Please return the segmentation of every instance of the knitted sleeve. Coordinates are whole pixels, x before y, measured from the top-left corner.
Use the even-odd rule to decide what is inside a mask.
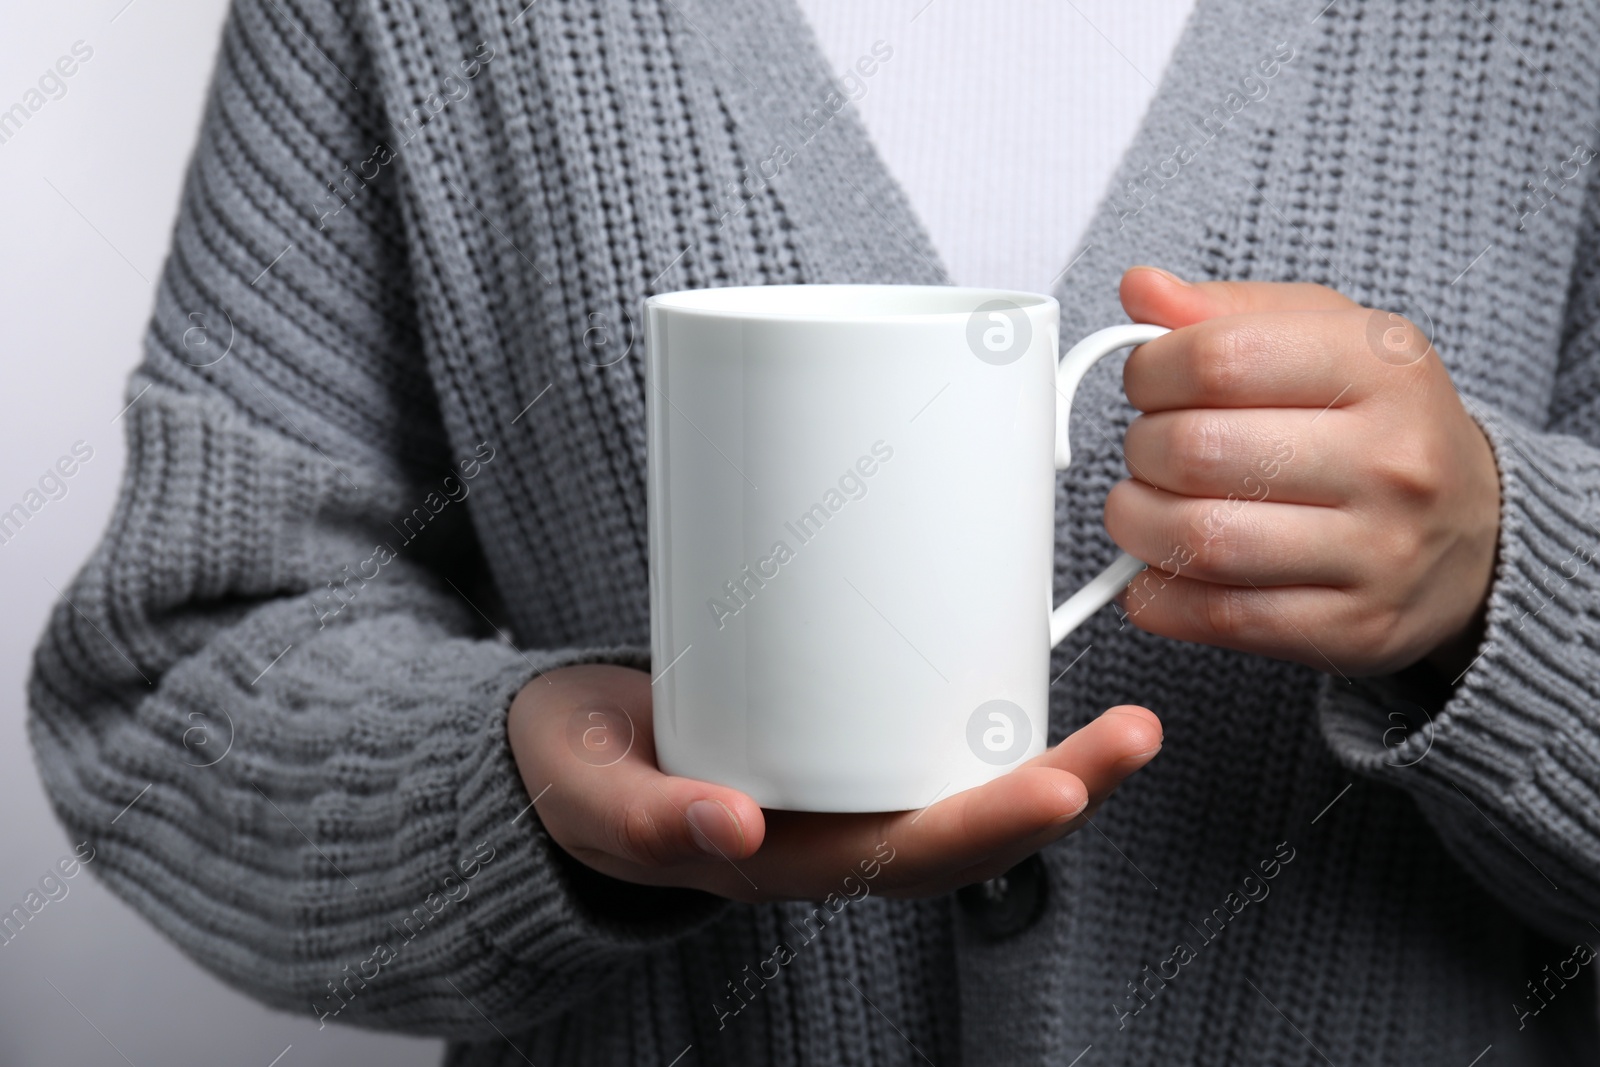
[[[1593,939],[1600,916],[1600,203],[1592,191],[1584,212],[1550,420],[1543,428],[1524,425],[1478,397],[1463,400],[1490,440],[1500,475],[1502,506],[1498,557],[1487,605],[1486,634],[1472,663],[1460,678],[1418,683],[1416,677],[1325,681],[1320,699],[1322,729],[1340,760],[1355,771],[1407,788],[1463,867],[1530,923],[1558,939]]]
[[[540,671],[581,660],[647,665],[642,649],[518,649],[488,621],[496,613],[465,513],[473,479],[493,479],[496,441],[453,447],[444,440],[421,358],[398,207],[388,186],[375,181],[331,219],[320,206],[327,182],[379,138],[356,83],[371,84],[353,30],[331,5],[238,0],[231,14],[144,353],[126,396],[127,467],[108,532],[51,614],[29,681],[30,734],[45,785],[73,839],[90,843],[95,872],[191,956],[231,984],[278,1007],[328,1020],[465,1039],[490,1039],[553,1019],[615,978],[617,968],[673,941],[723,905],[708,895],[614,883],[569,860],[542,832],[508,750],[504,727],[510,698]],[[410,541],[391,522],[428,522]]]

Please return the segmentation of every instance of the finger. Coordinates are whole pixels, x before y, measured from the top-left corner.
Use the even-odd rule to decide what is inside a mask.
[[[1216,317],[1266,311],[1337,310],[1359,307],[1355,303],[1332,289],[1309,283],[1281,283],[1238,281],[1213,281],[1187,282],[1160,268],[1137,266],[1124,273],[1120,287],[1121,302],[1132,320],[1176,329]]]
[[[599,852],[638,866],[664,868],[690,861],[714,862],[746,860],[763,843],[765,823],[761,810],[752,798],[736,790],[701,781],[667,775],[645,765],[624,761],[612,767],[599,769],[585,767],[553,785],[537,804],[548,825],[557,817],[571,839],[559,842],[570,851]]]
[[[1180,409],[1140,415],[1130,424],[1124,439],[1124,457],[1130,474],[1141,481],[1176,494],[1225,500],[1229,497],[1326,506],[1346,504],[1363,489],[1346,454],[1359,429],[1350,414],[1334,411],[1313,419],[1304,409],[1257,408],[1253,409]]]
[[[609,672],[600,683],[577,672],[564,671],[546,698],[550,707],[536,721],[539,768],[548,780],[534,799],[541,820],[564,848],[587,859],[599,854],[644,867],[664,867],[690,860],[742,860],[758,849],[764,837],[764,819],[758,804],[746,794],[728,787],[665,774],[656,767],[647,677],[640,672]]]
[[[1074,828],[1074,821],[1091,803],[1103,800],[1118,783],[1151,759],[1160,748],[1160,721],[1146,709],[1130,706],[1112,709],[1053,749],[985,785],[969,789],[917,811],[855,818],[834,816],[823,819],[801,813],[767,812],[767,848],[744,868],[754,879],[792,887],[812,882],[824,893],[855,863],[888,840],[898,856],[882,888],[924,895],[942,885],[957,886],[968,882],[955,879],[959,871],[1004,855],[1026,855]]]
[[[1145,587],[1174,575],[1237,586],[1314,585],[1344,586],[1354,584],[1360,577],[1359,537],[1352,518],[1340,509],[1281,503],[1270,500],[1195,498],[1179,495],[1130,478],[1113,487],[1105,506],[1105,526],[1112,539],[1126,552],[1151,567],[1133,580],[1134,587]]]
[[[895,867],[885,889],[917,887],[919,893],[927,893],[931,884],[942,885],[962,870],[987,860],[999,852],[1023,848],[1031,852],[1069,831],[1091,800],[1086,784],[1074,774],[1054,766],[1030,763],[985,784],[962,792],[918,812],[898,816],[886,830],[897,852]]]
[[[1071,772],[1083,782],[1092,804],[1100,802],[1127,777],[1148,763],[1160,751],[1164,733],[1159,718],[1149,709],[1135,705],[1124,705],[1111,708],[1024,766],[1052,767]]]
[[[1000,876],[1025,859],[1058,840],[1081,829],[1098,805],[1091,803],[1072,818],[1051,824],[1043,829],[1006,840],[976,859],[958,866],[940,864],[925,876],[885,885],[883,891],[889,897],[921,898],[946,894],[968,885]],[[1022,773],[1021,768],[1012,775]]]
[[[1189,408],[1288,407],[1325,409],[1353,404],[1367,397],[1379,384],[1379,368],[1395,371],[1364,348],[1368,313],[1359,311],[1283,311],[1211,319],[1169,333],[1134,349],[1124,366],[1124,387],[1130,403],[1142,412]],[[1395,372],[1382,376],[1384,387],[1396,387]]]
[[[590,789],[570,780],[557,783],[537,804],[548,825],[558,819],[570,838],[559,843],[577,855],[600,853],[639,867],[666,869],[687,862],[733,862],[746,859],[763,844],[765,823],[761,810],[753,799],[733,789],[697,780],[666,775],[651,768],[625,762],[600,772],[588,768],[578,774],[606,778]]]
[[[1119,600],[1130,622],[1145,632],[1178,640],[1195,642],[1302,663],[1324,672],[1341,674],[1342,647],[1324,637],[1350,625],[1353,600],[1344,591],[1318,587],[1254,588],[1213,584],[1178,576],[1146,590],[1131,590]]]
[[[774,892],[788,899],[820,899],[839,888],[842,877],[854,873],[876,878],[873,892],[894,892],[898,895],[927,895],[915,889],[1019,842],[1036,841],[1035,848],[1067,831],[1073,819],[1087,806],[1087,793],[1082,783],[1069,773],[1051,768],[1022,768],[984,785],[966,790],[917,811],[853,815],[766,811],[766,843],[756,855],[735,865],[703,867],[697,876],[699,886],[736,899],[757,899]],[[874,859],[879,860],[882,870],[866,870]]]
[[[944,892],[998,875],[1059,837],[1078,829],[1125,779],[1150,762],[1161,749],[1163,732],[1159,719],[1148,709],[1134,705],[1114,707],[1055,746],[1005,777],[1010,780],[1042,770],[1066,771],[1078,779],[1089,798],[1084,810],[1064,823],[1054,822],[1044,829],[1002,842],[978,861],[938,873],[915,886],[916,895]],[[997,793],[990,801],[997,804],[1011,804],[1013,799]]]

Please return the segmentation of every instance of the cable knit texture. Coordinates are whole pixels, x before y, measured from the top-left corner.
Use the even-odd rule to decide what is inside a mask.
[[[141,367],[128,386],[128,473],[107,535],[52,616],[31,676],[31,734],[46,785],[71,833],[95,843],[97,874],[205,967],[267,1003],[331,1021],[450,1037],[452,1064],[992,1064],[1441,1065],[1597,1062],[1591,976],[1550,982],[1579,941],[1600,940],[1600,531],[1600,199],[1592,191],[1600,95],[1600,8],[1569,3],[1201,0],[1113,187],[1059,285],[1067,338],[1122,319],[1115,282],[1125,266],[1154,261],[1187,276],[1313,281],[1425,324],[1492,443],[1503,481],[1502,535],[1481,655],[1454,687],[1343,676],[1139,634],[1108,609],[1057,650],[1051,711],[1053,739],[1119,701],[1148,703],[1166,722],[1165,751],[1080,833],[1044,850],[1048,903],[1035,925],[1000,941],[951,899],[852,903],[731,1018],[717,1008],[815,904],[748,906],[611,882],[563,858],[539,827],[504,741],[507,702],[537,671],[572,662],[648,663],[642,359],[633,335],[645,295],[684,287],[789,282],[943,282],[938,257],[848,108],[833,114],[828,67],[791,0],[235,0]],[[1131,412],[1107,363],[1080,390],[1073,468],[1058,481],[1057,594],[1085,582],[1114,552],[1099,519]],[[1282,857],[1264,897],[1245,900],[1245,876]]]

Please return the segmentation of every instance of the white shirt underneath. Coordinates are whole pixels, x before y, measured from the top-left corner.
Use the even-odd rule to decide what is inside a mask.
[[[1195,0],[798,0],[831,63],[853,91],[861,118],[891,173],[897,178],[956,284],[1048,291],[1063,271],[1152,97]]]

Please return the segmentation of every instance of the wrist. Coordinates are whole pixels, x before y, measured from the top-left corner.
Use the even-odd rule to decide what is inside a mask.
[[[1450,581],[1467,595],[1464,621],[1449,631],[1422,659],[1453,686],[1477,658],[1486,633],[1487,606],[1499,552],[1500,516],[1501,509],[1500,474],[1488,437],[1477,423],[1468,419],[1472,431],[1468,482],[1463,488],[1464,498],[1474,502],[1462,515],[1456,559],[1465,559],[1465,566],[1455,571]]]
[[[1487,596],[1465,628],[1448,638],[1424,656],[1420,662],[1430,667],[1453,686],[1467,670],[1478,655],[1486,632]]]

